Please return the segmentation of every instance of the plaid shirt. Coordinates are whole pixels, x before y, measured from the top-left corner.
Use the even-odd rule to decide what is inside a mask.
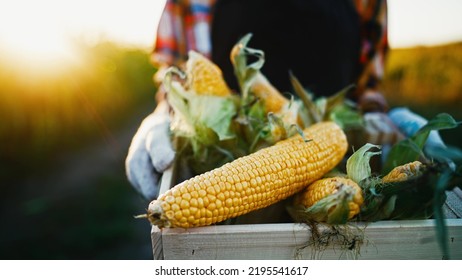
[[[188,50],[195,50],[209,57],[211,56],[212,47],[210,41],[210,30],[212,15],[212,8],[216,0],[167,0],[165,8],[160,20],[152,58],[153,62],[158,66],[167,65],[179,65],[187,59]],[[352,0],[356,7],[360,18],[361,51],[360,60],[361,73],[356,83],[359,96],[370,88],[375,91],[383,75],[384,63],[388,48],[387,31],[387,0]]]

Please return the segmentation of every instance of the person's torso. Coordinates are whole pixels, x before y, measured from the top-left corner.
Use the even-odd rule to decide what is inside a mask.
[[[304,87],[308,88],[317,95],[330,95],[357,80],[360,48],[359,19],[353,4],[348,0],[219,0],[215,3],[212,27],[212,59],[223,71],[225,78],[232,88],[238,90],[232,66],[229,58],[230,50],[238,40],[248,33],[252,33],[253,37],[248,46],[265,51],[265,64],[262,69],[263,73],[273,85],[281,91],[287,91],[292,92],[289,76],[289,70],[300,80]]]

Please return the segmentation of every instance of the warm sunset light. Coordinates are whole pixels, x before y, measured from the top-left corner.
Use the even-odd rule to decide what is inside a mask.
[[[62,63],[74,63],[80,58],[74,45],[76,40],[91,44],[103,39],[111,40],[137,46],[148,49],[152,46],[155,36],[157,23],[166,0],[126,0],[122,1],[100,0],[64,1],[50,0],[37,1],[31,0],[3,1],[0,11],[0,50],[21,63],[29,63],[39,67],[55,65]],[[462,39],[462,17],[457,16],[462,9],[462,1],[454,0],[389,0],[389,38],[391,47],[403,47],[417,45],[432,45],[455,41]]]
[[[0,52],[6,53],[10,60],[37,68],[47,67],[78,62],[79,55],[74,43],[94,44],[101,40],[109,40],[125,44],[138,46],[142,48],[150,48],[155,38],[157,22],[165,1],[161,0],[142,0],[120,1],[100,0],[68,1],[47,0],[41,1],[25,0],[3,1],[0,10]]]
[[[174,68],[162,83],[154,78],[165,72],[154,63],[152,53],[159,22],[167,0],[0,0],[0,279],[93,279],[96,271],[106,278],[142,280],[140,272],[152,277],[152,260],[159,258],[222,258],[253,257],[299,259],[378,259],[382,258],[462,259],[462,194],[462,76],[462,0],[388,0],[388,36],[390,48],[383,60],[372,60],[376,65],[364,63],[364,57],[377,49],[368,44],[357,44],[364,52],[353,74],[344,72],[341,59],[330,64],[327,56],[345,49],[343,43],[317,52],[312,48],[298,49],[287,56],[294,57],[313,50],[316,60],[327,63],[318,68],[337,68],[342,71],[323,74],[323,79],[369,81],[364,96],[359,85],[354,91],[346,85],[322,96],[317,91],[315,74],[312,84],[296,84],[277,98],[281,109],[271,110],[268,97],[278,92],[256,76],[251,68],[259,64],[259,56],[244,48],[237,61],[244,65],[244,80],[239,72],[231,95],[217,97],[209,78],[219,73],[206,61],[197,58],[183,80]],[[363,191],[352,196],[349,186],[343,186],[311,208],[314,219],[294,212],[298,206],[286,204],[290,198],[253,215],[224,222],[226,230],[237,228],[236,234],[219,234],[214,225],[204,229],[225,240],[229,248],[200,248],[185,241],[201,241],[200,228],[189,231],[192,235],[152,230],[151,219],[139,219],[149,208],[149,197],[143,197],[129,181],[134,169],[158,176],[152,187],[172,185],[186,178],[272,144],[278,139],[300,132],[318,120],[338,122],[345,131],[322,136],[319,140],[348,140],[349,150],[338,165],[324,176],[356,177]],[[403,167],[408,181],[387,183],[383,179],[392,166],[409,160],[423,160]],[[345,225],[318,224],[317,210],[336,213],[328,221],[344,223],[350,214],[345,207],[352,205],[361,212]],[[403,138],[423,123],[419,117],[405,111],[406,116],[393,121],[386,114],[404,106],[431,122],[412,137]],[[171,149],[167,139],[170,132],[175,160],[164,174],[150,163],[160,162]],[[443,271],[423,263],[427,278],[450,273],[445,261]],[[439,130],[445,146],[431,138],[428,147],[424,142],[430,130]],[[379,77],[364,75],[359,71],[373,66],[384,66]],[[345,166],[352,151],[359,151],[362,162]],[[187,122],[188,131],[168,129],[169,114],[172,124]],[[274,59],[276,63],[285,57],[272,57],[265,46],[261,46],[266,63]],[[171,105],[171,110],[156,110],[162,97]],[[131,154],[140,154],[140,165],[130,168]],[[285,166],[298,162],[301,151],[295,151]],[[278,184],[285,177],[289,183],[301,176],[281,176],[277,170]],[[174,0],[175,3],[203,3],[209,0]],[[316,145],[307,132],[307,150]],[[238,222],[257,223],[247,231]],[[131,267],[120,263],[124,260],[142,264]],[[312,156],[324,159],[329,151],[322,151]],[[307,72],[321,70],[306,62]],[[292,273],[296,267],[277,262]],[[402,271],[388,265],[387,270],[397,274]],[[350,93],[357,93],[357,102],[348,98]],[[201,25],[184,35],[204,30]],[[262,181],[275,178],[273,173],[262,177]],[[443,213],[437,210],[446,196]],[[170,17],[175,29],[180,21]],[[78,261],[70,267],[62,261]],[[370,33],[379,30],[371,23]],[[352,44],[342,57],[354,50]],[[240,24],[234,17],[228,24]],[[200,17],[204,7],[196,7]],[[258,228],[267,232],[259,237]],[[259,12],[269,8],[263,3]],[[316,1],[294,1],[310,4]],[[307,73],[294,73],[304,78]],[[166,44],[176,45],[166,38]],[[267,218],[258,221],[259,214]],[[376,108],[381,112],[367,112]],[[280,0],[281,7],[288,3]]]
[[[391,48],[406,47],[410,47],[418,45],[434,45],[450,43],[462,40],[462,17],[459,15],[462,10],[462,1],[458,0],[388,0],[389,20],[389,37]]]

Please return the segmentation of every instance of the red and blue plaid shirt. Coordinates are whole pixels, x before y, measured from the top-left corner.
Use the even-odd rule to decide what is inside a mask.
[[[212,8],[217,0],[167,0],[164,10],[160,20],[152,58],[154,63],[159,66],[164,65],[181,65],[187,58],[187,54],[189,50],[195,50],[209,57],[211,56],[212,47],[210,37],[210,30],[212,15]],[[375,90],[383,75],[384,65],[384,60],[388,50],[387,29],[387,0],[353,0],[360,18],[361,52],[360,58],[361,72],[356,84],[359,94],[369,89]]]

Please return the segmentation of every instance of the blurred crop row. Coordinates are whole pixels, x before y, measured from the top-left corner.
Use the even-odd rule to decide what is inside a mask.
[[[0,158],[2,175],[9,175],[12,168],[28,168],[43,165],[43,160],[68,150],[77,148],[101,137],[111,145],[115,145],[110,132],[126,124],[135,111],[148,102],[153,103],[154,85],[150,82],[154,69],[149,63],[145,52],[134,49],[125,49],[110,43],[103,43],[83,50],[82,64],[49,76],[40,76],[40,73],[32,74],[23,69],[0,64],[0,90],[2,94],[0,106],[0,140],[2,144]]]
[[[145,221],[136,220],[132,217],[144,211],[146,202],[139,197],[126,180],[123,163],[130,140],[142,118],[155,108],[153,77],[155,70],[150,63],[146,50],[130,49],[108,42],[92,46],[81,46],[82,57],[79,64],[53,73],[41,73],[24,67],[0,62],[0,179],[0,217],[3,225],[0,234],[0,259],[129,259],[150,258],[149,224]]]
[[[387,61],[385,76],[383,86],[385,95],[392,106],[407,106],[425,117],[430,118],[441,112],[446,112],[450,114],[457,120],[462,120],[462,43],[455,43],[453,44],[430,47],[418,47],[406,49],[395,49],[391,51]],[[459,129],[446,131],[441,132],[446,142],[460,147],[462,142],[462,136]]]

